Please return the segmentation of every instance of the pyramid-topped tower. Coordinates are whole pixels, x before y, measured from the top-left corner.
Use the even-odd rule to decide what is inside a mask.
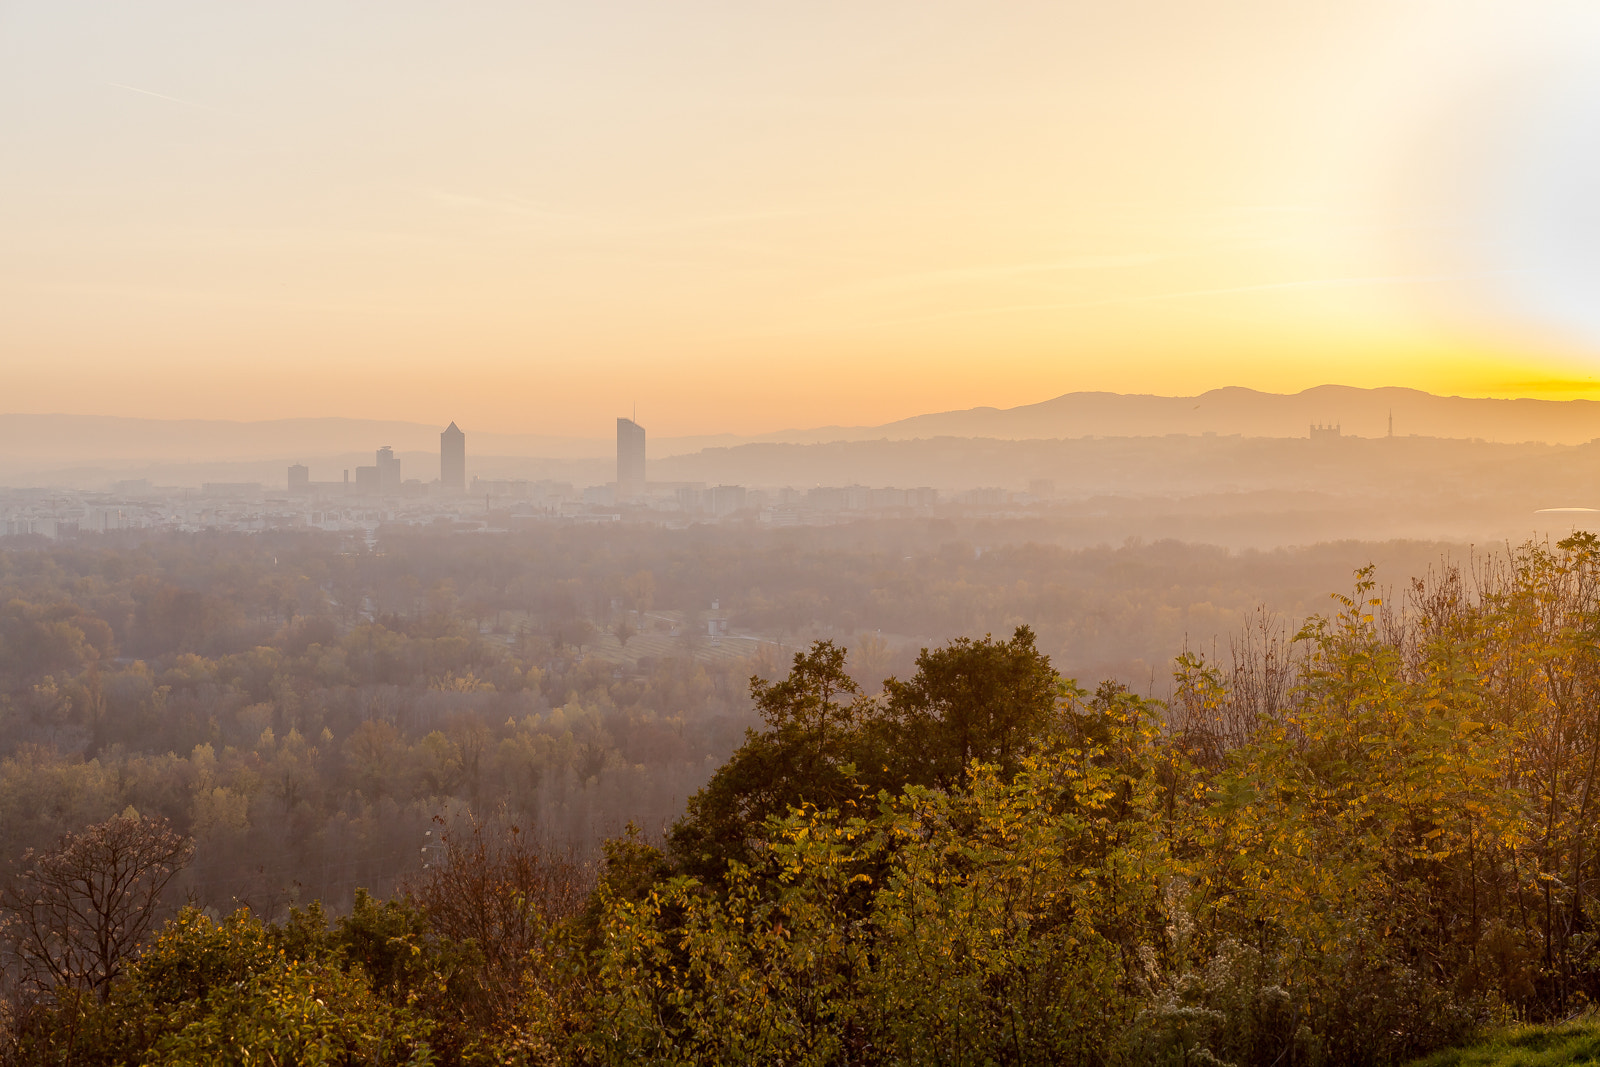
[[[452,420],[447,429],[441,432],[441,444],[440,448],[441,462],[440,484],[444,490],[462,492],[466,491],[465,435]]]

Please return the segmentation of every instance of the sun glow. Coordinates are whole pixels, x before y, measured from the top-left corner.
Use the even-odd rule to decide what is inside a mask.
[[[672,16],[635,2],[553,12],[490,4],[450,15],[410,4],[336,17],[303,2],[253,10],[99,6],[87,21],[40,2],[0,10],[0,284],[9,408],[260,418],[336,414],[439,420],[441,411],[499,430],[594,434],[631,401],[647,406],[661,432],[756,431],[806,424],[879,422],[932,409],[1026,403],[1078,388],[1185,394],[1232,383],[1286,392],[1330,381],[1492,395],[1590,395],[1600,339],[1593,294],[1600,272],[1599,164],[1595,18],[1579,5],[1235,2],[1219,10],[1166,0],[1149,11],[1077,4],[1033,7],[809,5],[804,11],[734,11],[706,1]]]

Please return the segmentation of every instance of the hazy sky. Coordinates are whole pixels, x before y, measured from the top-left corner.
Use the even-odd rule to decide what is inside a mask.
[[[599,436],[633,406],[654,435],[882,421],[931,410],[1034,402],[1078,388],[1185,394],[1231,383],[1284,392],[1322,383],[1401,385],[1477,395],[1588,395],[1600,373],[1600,75],[1600,5],[1460,0],[1115,0],[1042,3],[740,2],[208,3],[0,2],[0,410],[252,418],[335,414],[458,423],[469,429]]]

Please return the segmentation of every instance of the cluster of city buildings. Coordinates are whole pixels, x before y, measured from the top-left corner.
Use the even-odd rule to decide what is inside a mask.
[[[464,496],[492,507],[523,505],[523,513],[571,518],[603,508],[635,518],[653,513],[698,518],[720,518],[743,513],[783,526],[840,515],[875,511],[932,508],[940,502],[937,490],[927,487],[907,489],[859,486],[763,489],[692,482],[647,480],[646,430],[632,418],[618,418],[616,429],[616,481],[579,490],[565,482],[467,477],[465,434],[453,422],[440,436],[439,478],[426,482],[402,477],[401,462],[388,445],[377,450],[375,464],[344,471],[341,481],[313,482],[308,467],[298,463],[287,468],[287,487],[290,497],[369,500],[422,499],[445,501]],[[260,486],[211,486],[202,487],[208,492],[257,490]]]
[[[115,482],[106,490],[0,489],[0,536],[40,535],[48,538],[136,529],[239,530],[307,528],[350,533],[372,541],[379,526],[396,523],[458,532],[511,529],[549,521],[590,522],[647,521],[669,526],[731,519],[780,526],[832,524],[876,512],[928,512],[940,506],[991,511],[1018,507],[1052,495],[1052,488],[1038,482],[1024,495],[997,489],[975,489],[944,500],[934,488],[871,487],[862,485],[766,488],[646,479],[646,431],[633,418],[617,419],[616,481],[582,488],[563,481],[468,477],[465,434],[452,422],[440,435],[438,478],[404,478],[401,459],[389,445],[376,450],[373,464],[346,469],[338,480],[314,482],[306,464],[290,464],[283,490],[252,482],[207,482],[197,489],[155,486],[144,480]]]
[[[351,470],[344,470],[342,481],[312,482],[308,466],[297,463],[287,468],[287,491],[294,496],[339,494],[366,497],[422,496],[432,491],[460,494],[467,491],[465,435],[453,421],[440,435],[440,477],[429,485],[418,479],[404,480],[400,461],[391,446],[385,445],[376,451],[374,464],[354,467],[354,481]]]

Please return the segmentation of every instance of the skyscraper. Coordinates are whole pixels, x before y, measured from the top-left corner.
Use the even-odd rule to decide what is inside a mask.
[[[441,470],[440,481],[443,490],[464,492],[466,488],[465,445],[465,435],[453,422],[441,434]]]
[[[645,467],[646,435],[644,428],[628,418],[617,418],[617,478],[616,499],[619,504],[644,495],[646,485]]]
[[[385,495],[395,495],[399,493],[401,484],[401,461],[395,456],[392,447],[386,445],[376,451],[376,462],[379,491]]]

